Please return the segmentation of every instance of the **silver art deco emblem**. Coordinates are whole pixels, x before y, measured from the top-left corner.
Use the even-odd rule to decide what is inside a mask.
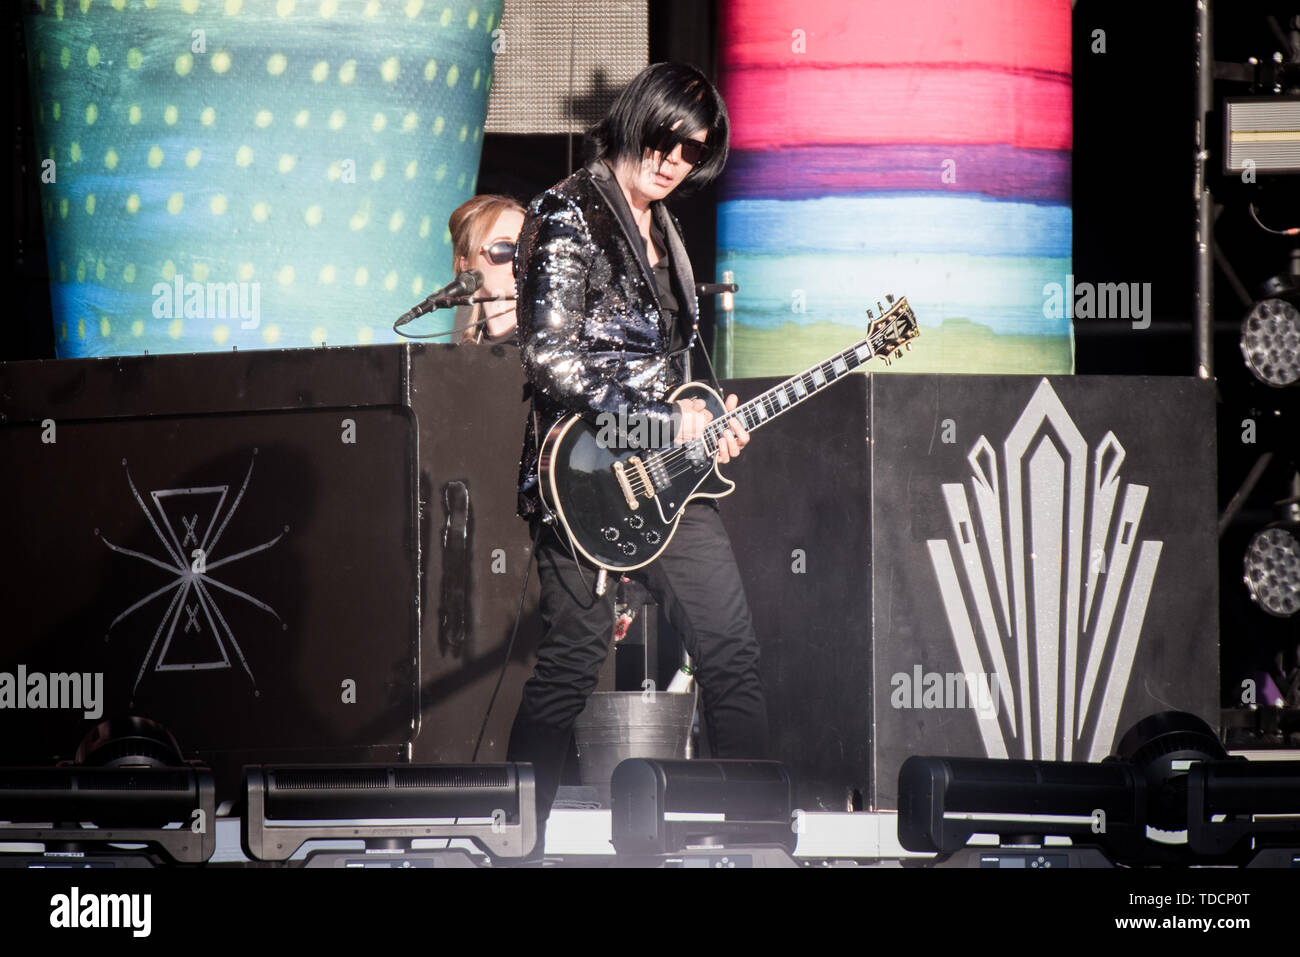
[[[951,538],[926,542],[962,670],[996,686],[981,688],[982,694],[1000,697],[1004,707],[973,711],[988,757],[1099,761],[1110,753],[1130,677],[1163,542],[1136,538],[1149,488],[1120,480],[1125,450],[1111,431],[1091,450],[1047,379],[1043,379],[998,452],[983,434],[969,451],[970,484],[943,484],[942,493],[951,525]]]

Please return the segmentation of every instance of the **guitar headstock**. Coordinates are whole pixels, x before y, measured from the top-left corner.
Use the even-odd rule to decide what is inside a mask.
[[[868,317],[873,320],[869,323],[867,340],[874,356],[880,356],[886,365],[890,364],[893,358],[900,358],[905,350],[911,351],[911,341],[920,335],[919,324],[905,297],[895,300],[892,295],[886,295],[887,307],[877,302],[877,308],[880,312],[879,318],[874,317],[871,309],[867,309]]]

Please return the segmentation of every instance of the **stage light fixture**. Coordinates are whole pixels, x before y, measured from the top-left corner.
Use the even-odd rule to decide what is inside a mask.
[[[1132,764],[1145,779],[1147,796],[1147,821],[1154,828],[1173,833],[1184,831],[1187,826],[1187,770],[1193,763],[1226,760],[1228,755],[1216,733],[1202,718],[1186,712],[1166,711],[1143,718],[1121,737],[1115,752],[1116,757]]]
[[[898,839],[908,851],[937,852],[943,858],[965,850],[973,834],[998,834],[1003,845],[1046,845],[1046,837],[1067,837],[1078,844],[1095,845],[1117,860],[1137,860],[1144,852],[1146,816],[1146,780],[1130,763],[1110,761],[1098,763],[913,756],[904,761],[899,774]],[[1075,857],[1074,866],[1100,863],[1079,859],[1077,847],[1058,847],[1055,854]]]
[[[1234,760],[1193,765],[1188,773],[1188,844],[1193,853],[1206,857],[1230,857],[1242,863],[1264,852],[1283,850],[1286,856],[1300,860],[1300,761]]]
[[[1251,601],[1276,618],[1289,618],[1300,610],[1300,541],[1296,538],[1294,530],[1282,524],[1256,532],[1246,550],[1243,565],[1245,572],[1245,585],[1251,592]]]
[[[797,844],[797,819],[792,807],[792,781],[784,765],[773,761],[718,760],[676,760],[633,758],[620,762],[611,778],[611,841],[620,856],[639,859],[677,855],[682,867],[795,866],[790,856]]]
[[[49,767],[0,767],[0,843],[42,843],[46,853],[0,852],[0,867],[46,868],[125,867],[153,867],[148,851],[125,850],[122,845],[142,845],[177,863],[201,863],[210,859],[216,848],[216,800],[213,773],[199,762],[186,762],[174,736],[161,725],[144,717],[132,716],[102,720],[82,739],[72,763]]]
[[[183,767],[187,764],[176,738],[161,724],[141,716],[133,715],[111,718],[100,722],[86,734],[77,749],[73,764],[98,767]]]
[[[1279,524],[1260,530],[1251,539],[1243,561],[1244,579],[1253,601],[1264,611],[1276,617],[1291,617],[1300,612],[1300,540],[1296,536],[1294,526]]]
[[[1228,98],[1224,103],[1224,166],[1227,173],[1240,174],[1249,170],[1257,174],[1268,174],[1300,172],[1300,96],[1253,96]]]
[[[142,844],[153,847],[177,863],[200,863],[209,859],[215,850],[216,820],[215,788],[211,772],[201,768],[107,767],[0,767],[0,843],[44,843],[46,855],[26,853],[20,855],[0,854],[0,866],[148,866],[142,854],[128,855],[116,845]],[[140,863],[123,865],[122,860],[130,856]]]
[[[1294,386],[1300,379],[1300,311],[1291,303],[1281,298],[1266,298],[1257,302],[1243,320],[1240,341],[1241,352],[1248,368],[1259,381],[1274,387]]]
[[[494,858],[520,858],[532,851],[538,836],[533,767],[529,764],[427,765],[295,765],[245,767],[245,811],[241,823],[243,851],[253,860],[286,861],[309,840],[364,840],[371,853],[348,851],[314,851],[307,857],[306,867],[399,867],[474,866],[466,850],[410,850],[415,839],[467,839]]]
[[[984,866],[1036,866],[1021,852],[1010,865],[977,861],[985,849],[967,847],[971,836],[980,833],[998,834],[1005,848],[1034,843],[1043,847],[1037,853],[1050,867],[1053,853],[1070,867],[1096,864],[1077,845],[1094,845],[1118,862],[1132,864],[1179,864],[1188,860],[1186,833],[1189,818],[1188,769],[1204,763],[1228,763],[1228,754],[1209,724],[1186,712],[1163,712],[1143,719],[1121,737],[1114,756],[1097,763],[912,756],[900,769],[898,837],[907,850],[936,852],[959,863],[974,861]],[[1076,847],[1048,849],[1046,837],[1069,837]]]

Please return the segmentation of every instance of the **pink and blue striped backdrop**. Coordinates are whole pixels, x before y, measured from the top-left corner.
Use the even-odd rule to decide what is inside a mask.
[[[867,310],[888,293],[906,295],[922,324],[922,338],[897,371],[1073,372],[1073,335],[1069,320],[1045,317],[1043,285],[1065,281],[1071,266],[1070,154],[1072,129],[1069,0],[725,0],[721,5],[720,85],[732,118],[732,152],[720,187],[718,271],[731,269],[739,283],[730,367],[733,375],[789,374],[862,337]]]

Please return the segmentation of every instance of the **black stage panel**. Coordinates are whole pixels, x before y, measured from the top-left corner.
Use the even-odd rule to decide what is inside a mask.
[[[719,505],[738,560],[761,649],[760,669],[767,699],[773,759],[786,763],[794,779],[797,806],[805,810],[849,810],[855,788],[865,802],[871,757],[872,722],[870,462],[867,453],[868,420],[867,377],[855,374],[789,411],[756,432],[736,463],[719,468],[738,488]],[[725,382],[725,388],[745,401],[782,380],[750,379]]]
[[[7,556],[0,580],[0,672],[102,674],[102,718],[135,712],[153,718],[175,733],[184,748],[221,768],[275,754],[281,760],[396,758],[406,754],[417,717],[417,623],[416,426],[407,396],[407,366],[401,346],[11,363],[0,365],[0,536]],[[0,712],[0,760],[39,763],[71,754],[94,720],[81,709],[6,709]],[[227,796],[237,780],[226,774],[220,782]]]
[[[507,649],[526,575],[529,586],[514,647],[477,759],[504,762],[509,733],[525,682],[531,673],[540,626],[536,572],[530,568],[531,546],[527,524],[516,516],[518,465],[528,408],[523,396],[524,378],[517,348],[507,346],[411,346],[411,402],[419,422],[420,446],[422,661],[422,727],[413,749],[417,762],[469,762]]]
[[[741,484],[724,508],[760,633],[776,758],[792,767],[802,808],[841,811],[860,797],[870,809],[895,809],[897,770],[910,753],[1094,760],[1109,754],[1117,736],[1146,714],[1177,708],[1217,721],[1218,649],[1213,385],[1182,378],[903,375],[854,377],[762,429],[729,475]],[[743,399],[772,384],[763,380],[732,384]],[[805,551],[806,571],[799,573],[797,548]]]

